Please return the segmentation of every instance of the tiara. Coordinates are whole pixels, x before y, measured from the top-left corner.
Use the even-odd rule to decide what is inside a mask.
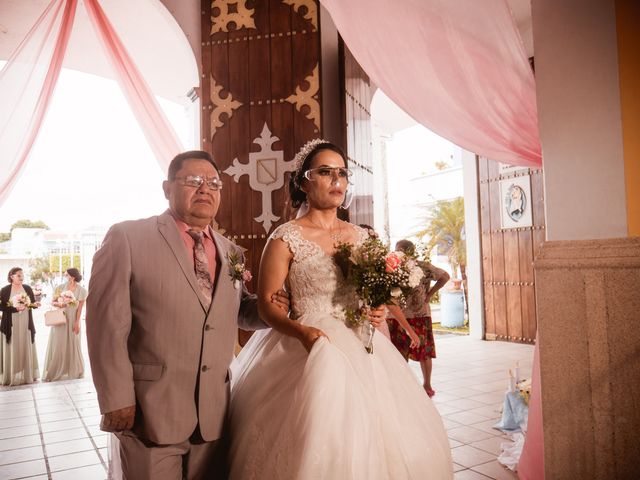
[[[309,154],[318,146],[322,144],[329,144],[330,142],[323,139],[317,138],[309,141],[303,145],[294,158],[296,169],[298,171],[300,170],[304,161]]]

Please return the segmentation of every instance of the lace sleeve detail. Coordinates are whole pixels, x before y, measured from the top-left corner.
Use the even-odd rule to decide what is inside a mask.
[[[282,239],[287,245],[294,257],[293,261],[298,262],[313,255],[318,253],[318,247],[312,243],[303,238],[301,234],[301,227],[292,222],[288,222],[276,228],[269,238],[274,239]]]
[[[369,237],[369,234],[367,230],[357,225],[354,224],[352,225],[356,231],[358,235],[356,245],[360,245],[366,241]]]

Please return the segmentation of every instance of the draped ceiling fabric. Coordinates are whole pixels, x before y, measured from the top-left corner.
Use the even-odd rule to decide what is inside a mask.
[[[77,0],[52,0],[0,72],[0,204],[4,202],[24,169],[29,154],[36,139],[54,91],[67,48],[75,16]],[[119,84],[151,148],[162,168],[166,171],[171,158],[183,150],[178,137],[160,107],[153,94],[104,13],[97,0],[83,0],[92,24],[112,65]]]
[[[76,0],[54,0],[48,6],[0,72],[0,204],[5,200],[24,167],[30,151],[44,118],[57,81],[73,24],[77,4]]]
[[[347,46],[375,84],[399,106],[417,121],[436,133],[467,150],[508,164],[537,167],[542,163],[538,128],[534,78],[518,31],[506,0],[406,0],[399,2],[384,0],[320,0],[331,16]]]

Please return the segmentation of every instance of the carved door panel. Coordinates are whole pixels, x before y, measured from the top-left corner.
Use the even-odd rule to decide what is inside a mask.
[[[202,0],[202,10],[202,148],[210,152],[222,170],[223,190],[220,210],[216,218],[219,230],[246,250],[247,261],[255,277],[249,285],[251,291],[255,285],[260,257],[268,236],[277,225],[284,222],[285,185],[294,166],[292,160],[298,149],[308,140],[321,135],[320,84],[320,47],[317,2],[312,0]]]

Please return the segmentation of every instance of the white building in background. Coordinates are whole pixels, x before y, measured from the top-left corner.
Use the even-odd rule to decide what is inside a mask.
[[[462,196],[465,202],[465,230],[467,249],[467,265],[470,336],[481,339],[483,335],[483,318],[480,240],[477,191],[478,174],[475,154],[462,149],[418,124],[398,107],[381,91],[376,91],[371,108],[373,125],[374,165],[374,201],[375,229],[392,247],[401,237],[416,240],[415,233],[425,226],[422,219],[426,217],[428,207],[440,200],[447,200]],[[440,267],[450,270],[446,257],[432,257],[431,260]]]
[[[31,260],[41,257],[48,257],[53,271],[61,270],[62,256],[69,255],[72,260],[71,266],[79,269],[85,280],[86,285],[90,274],[93,255],[100,246],[107,230],[102,227],[94,227],[76,231],[60,231],[32,228],[17,228],[12,231],[10,240],[0,245],[0,282],[5,280],[10,269],[14,267],[21,267],[25,273],[25,282],[30,283]],[[60,275],[54,283],[58,283],[62,280]]]

